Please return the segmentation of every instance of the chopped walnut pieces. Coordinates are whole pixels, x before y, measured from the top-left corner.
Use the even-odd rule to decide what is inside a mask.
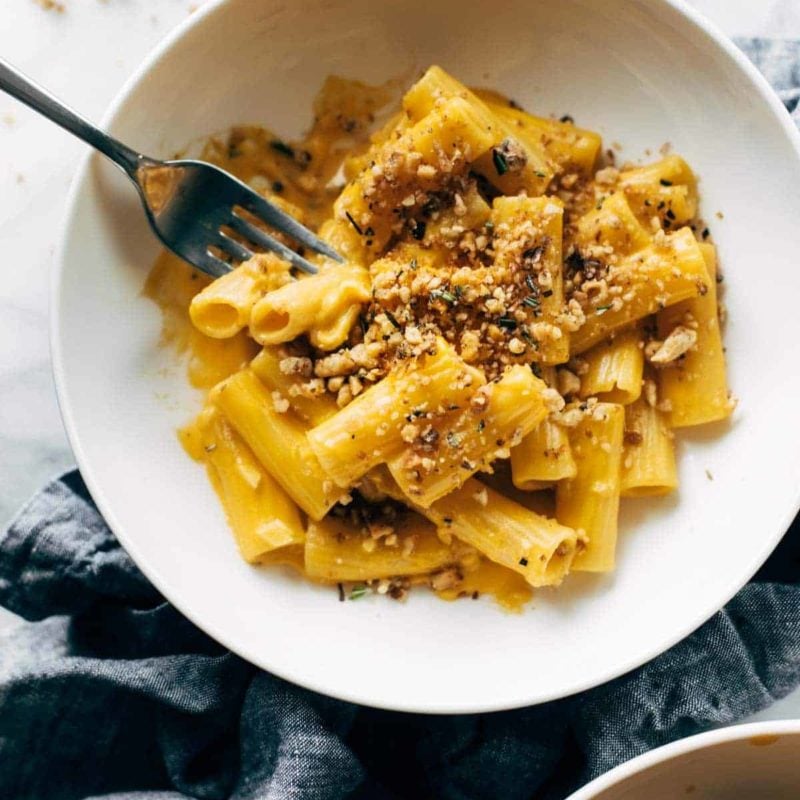
[[[302,357],[289,356],[281,359],[279,363],[280,372],[286,375],[305,377],[311,377],[314,367],[310,358]]]
[[[279,391],[273,391],[271,397],[272,395],[273,406],[276,412],[281,414],[285,413],[289,410],[290,406],[289,400],[284,397]]]
[[[409,444],[413,443],[417,438],[419,434],[419,429],[417,425],[408,423],[401,430],[401,437],[403,441]]]
[[[546,407],[550,413],[557,413],[564,409],[565,403],[564,399],[558,391],[549,387],[542,392],[542,398]]]
[[[318,377],[327,378],[351,374],[357,370],[357,364],[348,351],[336,352],[318,359],[314,365],[314,374]]]
[[[564,368],[560,368],[557,372],[557,382],[558,390],[562,396],[569,396],[576,395],[580,392],[581,386],[580,378],[574,373],[568,369]]]
[[[506,138],[493,151],[493,159],[498,175],[502,175],[507,172],[512,173],[517,173],[522,171],[527,164],[528,160],[524,147],[516,139],[510,138]]]
[[[522,354],[526,351],[527,347],[525,343],[520,339],[516,337],[512,337],[508,344],[508,348],[510,352],[516,355]]]
[[[410,557],[414,552],[418,538],[418,535],[407,535],[402,541],[401,548],[402,556],[406,558]]]
[[[595,175],[595,179],[596,183],[602,186],[610,186],[615,184],[619,178],[620,173],[618,169],[612,166],[608,166],[598,171]]]
[[[655,382],[651,379],[646,379],[643,384],[643,391],[646,402],[652,407],[657,406],[657,387]]]
[[[670,333],[656,351],[649,356],[650,362],[659,365],[664,365],[674,361],[687,352],[697,343],[697,331],[683,325],[677,325]]]
[[[369,523],[368,528],[370,536],[374,539],[379,539],[388,537],[394,534],[394,528],[390,525],[378,522],[374,523]]]
[[[480,506],[486,507],[488,503],[488,490],[484,487],[477,491],[473,494],[473,498],[477,501]]]
[[[457,568],[453,567],[436,573],[431,576],[431,587],[436,591],[443,591],[454,588],[463,581],[463,576]]]

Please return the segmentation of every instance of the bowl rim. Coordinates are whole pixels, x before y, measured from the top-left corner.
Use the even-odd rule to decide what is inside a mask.
[[[182,595],[171,590],[169,581],[158,566],[143,557],[136,543],[135,534],[131,535],[119,521],[85,452],[74,419],[64,366],[64,355],[59,335],[61,320],[60,298],[65,274],[67,242],[77,216],[78,199],[89,179],[96,154],[90,150],[80,163],[69,188],[50,277],[49,306],[49,333],[50,355],[58,405],[67,438],[88,491],[108,526],[145,576],[176,609],[201,630],[229,650],[256,666],[292,683],[330,697],[371,707],[414,713],[437,714],[483,713],[507,710],[553,701],[594,688],[642,666],[684,639],[718,612],[752,577],[773,551],[790,526],[800,507],[800,486],[796,491],[777,529],[756,553],[746,573],[730,582],[720,603],[701,609],[661,644],[618,663],[614,667],[570,687],[522,695],[514,700],[473,702],[467,696],[462,702],[428,705],[410,702],[386,701],[379,697],[361,695],[356,686],[342,687],[321,676],[314,680],[297,678],[273,660],[269,652],[254,651],[247,643],[240,643],[224,629],[199,617]],[[800,132],[771,86],[747,56],[713,23],[684,0],[654,0],[658,4],[680,15],[715,47],[729,57],[753,86],[792,145],[800,162]],[[209,0],[208,4],[181,22],[154,46],[117,92],[100,121],[100,127],[109,131],[131,95],[165,56],[186,34],[233,0]]]
[[[626,761],[601,775],[572,794],[565,800],[592,800],[602,791],[613,788],[628,778],[646,771],[653,767],[686,754],[700,752],[710,747],[727,742],[739,741],[759,736],[770,735],[782,736],[791,735],[800,736],[800,719],[784,719],[735,724],[686,737],[654,749]]]

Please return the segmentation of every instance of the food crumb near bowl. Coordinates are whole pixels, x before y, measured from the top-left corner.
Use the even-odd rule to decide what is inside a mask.
[[[63,13],[66,9],[65,4],[56,0],[34,0],[34,2],[46,11],[53,11],[57,13]]]

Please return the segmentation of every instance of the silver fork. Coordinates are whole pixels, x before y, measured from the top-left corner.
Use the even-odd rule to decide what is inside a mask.
[[[245,261],[254,254],[252,247],[274,252],[307,273],[316,273],[316,267],[296,252],[248,220],[242,209],[270,227],[287,235],[301,246],[340,262],[343,257],[289,215],[266,200],[238,179],[216,166],[197,160],[181,160],[161,161],[139,154],[90,123],[0,58],[0,88],[91,145],[112,160],[135,184],[153,230],[166,247],[191,264],[212,276],[218,277],[232,270],[234,266],[216,255],[213,248],[237,261]],[[233,231],[251,246],[244,245],[223,229]]]

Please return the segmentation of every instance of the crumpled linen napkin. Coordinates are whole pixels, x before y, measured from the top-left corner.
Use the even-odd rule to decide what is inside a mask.
[[[641,669],[587,693],[542,706],[495,714],[434,717],[369,710],[314,694],[256,669],[213,642],[162,599],[118,544],[91,501],[77,471],[51,483],[26,506],[0,542],[0,603],[29,621],[5,636],[0,647],[0,795],[28,800],[207,798],[285,800],[342,800],[346,798],[434,798],[438,800],[560,798],[585,781],[642,751],[718,724],[732,722],[771,703],[800,683],[800,525],[796,526],[760,576],[696,633]]]
[[[756,579],[698,631],[642,668],[589,692],[545,705],[496,714],[431,717],[366,709],[311,693],[254,668],[208,638],[161,598],[122,549],[95,508],[77,471],[47,485],[22,511],[0,541],[0,603],[28,620],[0,639],[0,796],[16,800],[67,800],[102,797],[117,800],[250,800],[317,800],[427,798],[439,800],[559,800],[580,785],[625,760],[674,739],[737,720],[764,707],[800,685],[800,522],[796,524]],[[800,125],[800,42],[740,41],[775,86]]]

